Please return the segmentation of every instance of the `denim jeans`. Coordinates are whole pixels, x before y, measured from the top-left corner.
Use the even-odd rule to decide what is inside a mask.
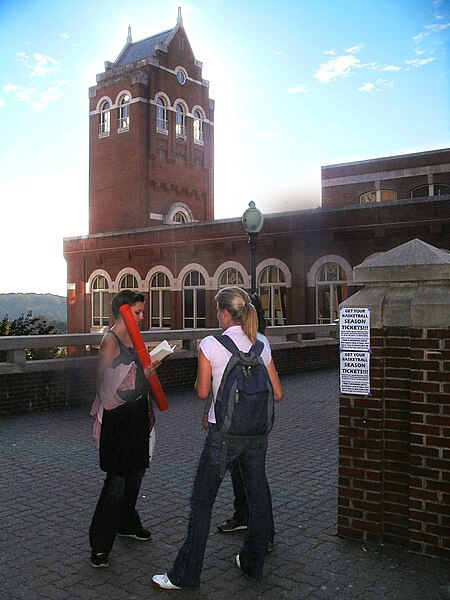
[[[142,527],[140,519],[135,507],[143,477],[146,469],[141,469],[131,473],[128,477],[124,477],[110,473],[107,474],[93,517],[89,532],[90,543],[93,554],[102,553],[110,554],[116,535],[119,531],[123,533],[133,533],[139,531]]]
[[[176,585],[187,588],[197,588],[200,583],[200,577],[209,530],[213,505],[220,486],[223,479],[220,475],[223,443],[214,424],[210,424],[204,446],[195,477],[191,499],[191,509],[186,540],[179,551],[172,568],[168,574],[170,581]],[[237,459],[245,488],[249,511],[249,520],[243,547],[240,553],[240,563],[243,571],[250,579],[261,580],[267,545],[271,530],[269,501],[265,486],[265,461],[267,446],[267,437],[257,439],[229,440],[227,448],[227,468],[233,459]]]
[[[234,513],[233,517],[238,523],[247,524],[248,522],[248,507],[244,484],[237,459],[234,459],[229,465],[229,469],[232,481],[234,496]],[[271,491],[266,478],[265,486],[268,496],[270,509],[271,531],[270,540],[273,542],[275,536],[275,532],[272,507]]]

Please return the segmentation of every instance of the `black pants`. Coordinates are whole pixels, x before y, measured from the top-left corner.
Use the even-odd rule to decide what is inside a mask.
[[[145,468],[133,472],[127,477],[108,473],[103,486],[95,511],[89,531],[89,539],[93,554],[104,553],[109,554],[112,548],[117,533],[134,533],[139,531],[142,527],[140,519],[135,507],[143,477],[145,473]]]

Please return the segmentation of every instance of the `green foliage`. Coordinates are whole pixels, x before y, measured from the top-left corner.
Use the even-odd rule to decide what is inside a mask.
[[[0,322],[0,336],[20,336],[43,335],[53,335],[62,333],[46,320],[47,319],[32,316],[32,311],[29,309],[25,317],[23,313],[17,318],[9,322],[7,314]],[[40,360],[52,358],[59,358],[66,355],[66,348],[44,348],[26,349],[26,354],[27,360]],[[6,361],[6,352],[0,352],[0,361]]]

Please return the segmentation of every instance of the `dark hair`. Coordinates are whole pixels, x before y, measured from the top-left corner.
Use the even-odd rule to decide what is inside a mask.
[[[120,307],[125,304],[132,306],[139,302],[146,302],[143,294],[126,289],[119,292],[113,299],[111,305],[113,315],[116,320],[120,315]]]
[[[266,323],[264,311],[262,307],[261,299],[258,294],[254,293],[250,295],[250,299],[252,303],[256,310],[258,319],[258,332],[264,335],[267,324]]]

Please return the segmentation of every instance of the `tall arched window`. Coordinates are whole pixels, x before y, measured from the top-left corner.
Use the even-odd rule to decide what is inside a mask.
[[[197,271],[189,271],[185,277],[183,283],[183,296],[184,318],[184,328],[204,328],[206,325],[206,297],[205,280],[202,274]]]
[[[161,133],[168,134],[167,106],[166,102],[163,97],[159,96],[157,99],[156,122],[157,131]]]
[[[259,281],[259,293],[267,325],[276,325],[280,326],[286,324],[286,280],[283,272],[278,266],[268,266],[261,273]]]
[[[130,96],[126,93],[121,96],[119,100],[119,108],[118,129],[121,130],[128,130],[130,123]]]
[[[170,284],[169,279],[165,273],[159,272],[153,275],[150,281],[150,327],[155,328],[171,328],[170,296]]]
[[[110,115],[111,105],[109,101],[105,99],[100,106],[99,119],[99,136],[102,137],[109,136],[110,132]]]
[[[109,326],[109,287],[108,282],[104,276],[99,275],[93,280],[91,288],[92,292],[92,326],[95,327]]]
[[[128,289],[134,291],[138,291],[138,282],[135,276],[131,274],[125,274],[121,279],[119,285],[119,289],[121,290]]]
[[[222,272],[219,279],[219,288],[230,286],[235,286],[244,287],[244,281],[241,273],[237,269],[233,267],[229,267]]]
[[[347,298],[347,279],[344,270],[336,263],[326,263],[319,269],[316,279],[317,319],[317,323],[332,323],[339,319],[339,304]]]
[[[179,102],[175,105],[176,115],[176,137],[186,139],[186,111],[184,105]]]
[[[203,136],[203,116],[199,110],[195,110],[193,114],[194,118],[193,124],[194,138],[194,143],[203,144],[204,139]]]

